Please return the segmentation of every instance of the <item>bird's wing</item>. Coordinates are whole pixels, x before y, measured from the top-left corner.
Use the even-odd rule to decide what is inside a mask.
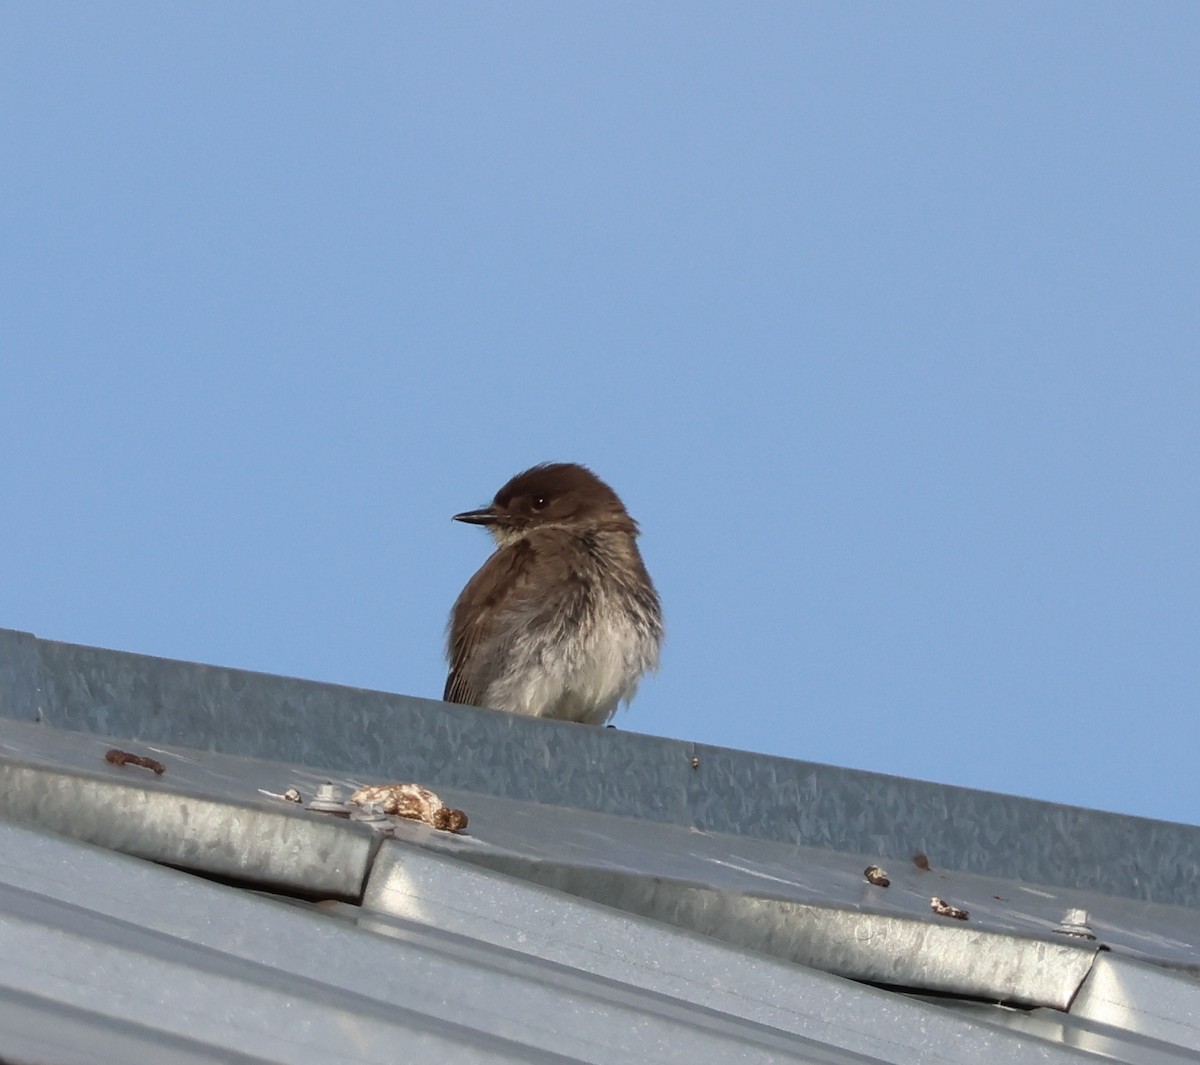
[[[561,568],[550,558],[540,554],[527,538],[496,551],[466,585],[454,606],[450,622],[447,651],[450,667],[443,697],[445,701],[480,706],[488,686],[502,667],[513,639],[530,618],[530,608],[537,591],[532,588],[531,575],[536,564],[541,579]]]

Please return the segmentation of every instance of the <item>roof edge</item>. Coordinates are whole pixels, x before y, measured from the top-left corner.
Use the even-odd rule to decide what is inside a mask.
[[[0,628],[0,715],[72,730],[190,747],[384,779],[421,779],[424,783],[765,839],[893,858],[924,852],[935,866],[1162,903],[1200,907],[1200,828],[645,735],[514,715],[400,695],[52,641]]]

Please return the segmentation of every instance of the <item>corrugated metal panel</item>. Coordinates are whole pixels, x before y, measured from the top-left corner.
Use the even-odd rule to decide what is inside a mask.
[[[89,847],[0,824],[0,852],[9,857],[0,876],[0,1057],[62,1061],[193,1061],[217,1054],[262,1061],[391,1061],[423,1052],[454,1061],[678,1060],[670,1050],[678,1046],[696,1061],[945,1062],[951,1061],[1064,1062],[1091,1060],[1073,1048],[1107,1051],[1115,1060],[1150,1063],[1171,1060],[1117,1031],[1106,1038],[1063,1024],[1064,1031],[1005,1031],[992,1016],[963,1018],[946,1009],[733,949],[430,854],[400,847],[379,894],[414,917],[362,912],[357,928],[319,910],[310,912]]]
[[[1101,945],[1171,964],[1195,964],[1200,957],[1200,912],[950,871],[923,871],[907,860],[889,864],[891,888],[872,887],[863,878],[864,856],[695,831],[663,824],[458,791],[444,792],[471,817],[469,834],[453,835],[402,821],[395,832],[410,843],[606,904],[855,979],[1017,1002],[1065,1007],[1072,1000]],[[0,811],[11,818],[196,871],[301,894],[359,898],[380,840],[364,825],[306,811],[263,795],[295,786],[310,797],[323,777],[307,769],[159,746],[150,749],[168,766],[164,776],[104,762],[108,740],[0,719]],[[1087,908],[1096,941],[1066,937],[1054,929],[1070,907]],[[934,916],[929,907],[932,894],[948,897],[971,912],[967,923]],[[364,780],[343,780],[343,793]]]
[[[672,995],[699,1006],[889,1062],[955,1063],[994,1060],[998,1038],[990,1026],[967,1022],[942,1009],[753,952],[731,948],[719,942],[430,853],[394,844],[385,845],[372,871],[362,908],[427,926],[594,973],[649,992]],[[1046,1061],[1046,1047],[1039,1038],[1003,1038],[1004,1061],[1017,1065]],[[387,917],[361,916],[358,924],[388,933],[396,926]]]
[[[1194,1065],[1198,1057],[1193,1051],[1172,1043],[1168,1040],[1157,1040],[1120,1027],[1099,1023],[1071,1012],[1062,1012],[1049,1009],[1023,1010],[964,1000],[938,999],[936,1005],[943,1010],[956,1013],[976,1025],[1003,1027],[1009,1031],[1022,1033],[1055,1046],[1068,1047],[1094,1055],[1099,1059],[1123,1062],[1135,1062],[1139,1065]],[[1173,977],[1186,982],[1186,977]]]
[[[0,872],[0,998],[10,1003],[67,1003],[91,1016],[106,1017],[151,1044],[162,1039],[280,1062],[393,1062],[397,1060],[660,1062],[782,1062],[863,1063],[872,1059],[693,1006],[672,996],[645,993],[589,972],[542,961],[446,933],[408,937],[375,935],[340,921],[148,864],[0,823],[0,851],[8,858]],[[0,1032],[0,1054],[10,1054],[10,1033]],[[17,1031],[27,1048],[39,1032]],[[59,1037],[47,1031],[41,1053]]]
[[[1196,828],[621,732],[593,729],[399,696],[59,643],[0,629],[0,713],[58,727],[286,762],[376,779],[421,779],[432,787],[457,787],[500,796],[877,857],[927,853],[936,866],[1009,879],[1188,906],[1200,906],[1200,829]]]
[[[412,774],[348,771],[335,776],[344,787],[407,777],[431,783],[471,816],[468,834],[450,835],[410,822],[395,823],[391,840],[362,824],[300,809],[277,796],[292,785],[310,798],[326,770],[159,743],[120,742],[162,761],[163,775],[104,761],[109,738],[0,718],[0,815],[32,827],[0,826],[0,1060],[77,1061],[391,1061],[425,1055],[456,1061],[780,1061],[917,1063],[1127,1061],[1156,1065],[1195,1059],[1200,1049],[1200,984],[1179,970],[1200,970],[1200,915],[1177,880],[1197,857],[1176,852],[1154,865],[1153,845],[1200,843],[1198,830],[972,793],[966,808],[985,820],[988,865],[1021,848],[1004,830],[1040,815],[1050,838],[1079,826],[1099,849],[1083,865],[1105,861],[1117,837],[1136,861],[1087,889],[1065,875],[1039,885],[993,871],[969,872],[977,852],[930,853],[935,869],[917,868],[902,832],[877,838],[866,815],[850,828],[804,825],[801,810],[781,839],[758,824],[769,789],[722,799],[712,782],[736,782],[751,765],[787,789],[812,766],[715,751],[717,770],[703,787],[666,765],[691,746],[438,705],[439,718],[389,697],[44,643],[0,630],[0,713],[70,706],[102,734],[118,722],[141,734],[203,734],[246,755],[282,727],[272,698],[290,692],[284,711],[346,751],[359,735],[361,765],[398,764],[379,744],[379,726],[407,720],[401,735],[441,729]],[[959,811],[960,791],[817,767],[820,808],[851,811],[871,801]],[[289,903],[46,834],[48,830],[293,898]],[[164,710],[192,679],[203,696],[178,724]],[[749,832],[701,831],[690,816],[699,809],[724,824],[749,815]],[[1176,904],[1135,901],[1141,862],[1154,866],[1153,893]],[[1066,909],[1086,908],[1092,940],[1063,934]],[[889,888],[866,884],[863,865],[886,854]],[[931,894],[971,911],[965,923],[931,913]],[[925,1001],[844,978],[959,996]],[[344,715],[333,724],[309,713],[342,694]],[[1041,1006],[1017,1010],[968,1002],[970,995]],[[447,738],[470,764],[465,768],[442,759]],[[793,842],[797,838],[867,842],[863,848]],[[571,782],[587,759],[597,780]],[[472,780],[473,790],[443,787],[445,778]],[[560,803],[530,802],[530,795],[560,795]]]
[[[169,787],[93,778],[61,769],[0,760],[0,812],[16,821],[33,824],[129,854],[199,871],[215,877],[228,877],[268,887],[324,896],[358,897],[380,839],[369,827],[311,816],[282,804],[276,808],[227,796],[214,798]],[[0,723],[0,737],[4,732],[12,723]]]
[[[1200,984],[1184,979],[1172,972],[1117,956],[1101,956],[1087,978],[1071,1010],[1073,1016],[1142,1035],[1188,1049],[1200,1056]]]
[[[6,1065],[104,1065],[154,1063],[158,1065],[209,1065],[218,1060],[225,1065],[267,1065],[267,1059],[243,1054],[225,1046],[216,1057],[217,1046],[207,1041],[184,1038],[150,1028],[143,1024],[121,1020],[109,1013],[84,1010],[62,1000],[41,997],[10,988],[0,988],[0,1060]]]

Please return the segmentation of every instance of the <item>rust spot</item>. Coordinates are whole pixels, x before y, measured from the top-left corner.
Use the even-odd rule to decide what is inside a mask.
[[[114,748],[107,751],[105,755],[105,760],[113,765],[122,766],[129,764],[152,770],[157,775],[162,775],[166,769],[165,765],[159,761]]]

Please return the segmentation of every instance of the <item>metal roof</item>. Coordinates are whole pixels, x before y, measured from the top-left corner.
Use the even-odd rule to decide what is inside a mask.
[[[1200,909],[1195,898],[1200,829],[647,737],[282,678],[67,645],[0,629],[0,997],[0,1061],[192,1061],[385,1062],[426,1052],[452,1061],[1177,1062],[1200,1056]],[[347,794],[361,784],[416,780],[470,816],[462,835],[395,818],[373,824],[309,810],[281,798],[292,787],[307,800],[328,780]],[[104,760],[114,745],[159,761],[163,774]],[[891,886],[870,885],[862,874],[868,863],[885,866]],[[933,896],[969,913],[964,921],[933,913]]]

